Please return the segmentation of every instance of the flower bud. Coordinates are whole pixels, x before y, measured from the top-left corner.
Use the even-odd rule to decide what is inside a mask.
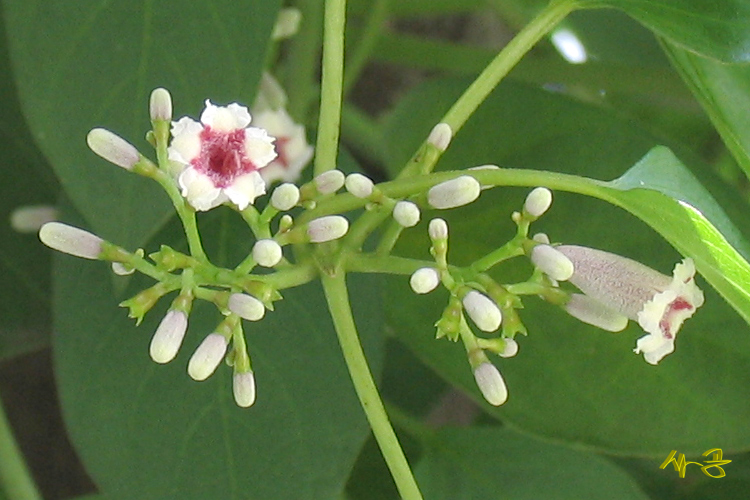
[[[256,242],[252,250],[252,256],[256,263],[265,267],[272,267],[279,263],[283,256],[282,248],[274,239],[263,239]]]
[[[474,376],[477,385],[487,402],[494,406],[501,406],[507,399],[508,395],[507,388],[499,371],[494,365],[488,362],[482,362],[474,371]]]
[[[307,232],[311,242],[318,243],[335,240],[342,237],[347,233],[349,225],[348,220],[342,216],[334,215],[336,216],[326,216],[312,220],[308,225]]]
[[[96,260],[102,252],[102,244],[103,240],[97,236],[84,230],[58,222],[48,222],[43,225],[39,231],[39,238],[45,245],[58,251],[79,257]]]
[[[321,174],[314,178],[314,183],[317,189],[320,194],[329,194],[337,191],[345,184],[345,176],[343,172],[333,169],[335,170],[329,170]]]
[[[216,333],[211,333],[206,337],[193,354],[188,365],[188,373],[190,377],[197,381],[202,381],[208,378],[216,369],[224,357],[226,353],[228,341],[223,335]]]
[[[438,286],[440,282],[440,274],[436,269],[427,267],[419,269],[412,274],[410,278],[410,285],[413,291],[418,294],[425,294],[430,292]]]
[[[149,107],[150,115],[152,121],[170,121],[172,118],[172,100],[169,91],[163,88],[157,88],[152,91],[150,98],[150,103]]]
[[[420,221],[420,211],[417,205],[408,201],[398,201],[393,210],[393,216],[397,223],[404,227],[413,227]]]
[[[251,370],[243,373],[235,373],[233,377],[233,392],[236,404],[241,407],[245,408],[253,405],[256,398],[256,390],[254,374]]]
[[[299,9],[292,7],[283,8],[279,11],[276,22],[273,29],[271,37],[272,40],[282,40],[290,37],[297,33],[302,16],[301,12]]]
[[[357,198],[365,199],[372,195],[374,186],[373,182],[367,177],[358,173],[352,173],[346,177],[345,182],[346,189]]]
[[[230,311],[249,321],[257,321],[263,318],[265,313],[265,308],[263,303],[259,300],[247,294],[235,293],[230,296],[228,302],[228,307]]]
[[[152,339],[150,346],[150,356],[157,363],[164,364],[174,359],[180,347],[186,332],[188,323],[187,314],[183,311],[173,309],[167,312],[167,313],[160,323]]]
[[[447,224],[445,220],[440,218],[436,218],[431,220],[429,224],[428,231],[430,238],[433,242],[439,240],[444,240],[448,238],[448,228]]]
[[[138,150],[132,145],[120,137],[108,130],[101,128],[95,128],[88,133],[87,138],[87,144],[93,152],[110,162],[125,169],[130,170],[139,162],[140,158]]]
[[[136,269],[131,266],[127,266],[120,262],[112,262],[111,266],[112,270],[116,275],[121,276],[125,276],[133,274]]]
[[[552,202],[552,194],[549,189],[542,187],[537,187],[530,192],[525,201],[524,210],[530,215],[537,218],[544,214],[549,208]]]
[[[451,142],[453,134],[451,127],[446,123],[439,123],[433,127],[427,139],[429,143],[436,147],[439,151],[444,152]]]
[[[536,233],[532,238],[533,241],[540,243],[549,245],[550,244],[550,240],[547,234],[543,233],[539,232],[541,233]]]
[[[477,180],[470,176],[465,175],[433,186],[428,192],[428,202],[433,208],[440,209],[447,209],[462,206],[471,203],[477,199],[481,190],[481,186]]]
[[[626,328],[628,321],[627,317],[609,308],[600,302],[582,294],[572,294],[568,302],[564,305],[564,309],[572,316],[586,323],[611,332],[619,332]]]
[[[519,350],[519,345],[514,339],[510,338],[504,338],[505,346],[502,352],[497,353],[504,358],[508,358],[516,356]]]
[[[16,208],[10,215],[10,224],[13,229],[20,233],[33,233],[38,232],[45,223],[51,222],[57,220],[58,216],[58,211],[56,207],[49,205],[29,205]]]
[[[470,290],[462,299],[463,306],[469,316],[479,329],[486,332],[495,332],[499,327],[502,320],[502,315],[500,310],[494,302],[488,297],[474,290]]]
[[[545,244],[539,244],[534,247],[531,252],[531,260],[533,264],[554,280],[563,281],[570,279],[574,272],[574,266],[569,258],[552,246]]]
[[[294,207],[298,202],[300,198],[300,192],[296,185],[289,183],[284,183],[275,188],[271,196],[271,205],[279,211],[285,211]]]

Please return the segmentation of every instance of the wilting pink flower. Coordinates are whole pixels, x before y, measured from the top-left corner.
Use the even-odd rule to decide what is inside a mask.
[[[251,117],[246,107],[233,103],[225,107],[216,106],[206,99],[206,107],[201,116],[199,123],[186,116],[171,124],[172,141],[169,147],[169,159],[179,168],[177,178],[183,195],[196,210],[206,211],[229,200],[241,210],[253,203],[256,197],[265,193],[265,183],[259,171],[278,156],[274,149],[273,139],[264,129],[249,126]]]
[[[674,343],[676,335],[683,322],[694,314],[695,310],[704,303],[704,295],[694,282],[695,268],[693,261],[687,258],[675,266],[672,277],[664,275],[638,262],[607,252],[579,246],[562,245],[554,248],[570,259],[574,266],[574,272],[569,280],[589,297],[630,319],[637,321],[647,334],[639,339],[634,352],[644,354],[645,361],[655,365],[665,356],[674,351]]]

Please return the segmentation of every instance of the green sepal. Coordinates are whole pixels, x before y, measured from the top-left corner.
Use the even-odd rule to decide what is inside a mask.
[[[175,289],[174,287],[163,283],[157,283],[151,287],[142,291],[134,296],[120,303],[119,307],[127,307],[129,310],[128,317],[136,319],[136,325],[139,325],[145,315],[158,301],[162,297],[166,294]]]
[[[183,269],[196,266],[197,262],[195,259],[187,255],[177,251],[166,245],[161,245],[160,250],[149,255],[149,258],[157,264],[162,269],[168,272],[171,272],[177,269]]]
[[[454,342],[458,341],[460,330],[460,323],[462,312],[462,305],[460,300],[454,295],[452,295],[448,305],[444,310],[440,319],[434,324],[437,329],[435,338],[439,339],[445,337]]]

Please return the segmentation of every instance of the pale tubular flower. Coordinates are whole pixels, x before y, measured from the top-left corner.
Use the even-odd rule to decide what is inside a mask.
[[[394,207],[393,212],[393,217],[400,226],[405,227],[413,227],[420,221],[421,213],[417,205],[409,201],[398,201]]]
[[[252,256],[256,263],[264,267],[273,267],[281,261],[283,254],[281,246],[274,239],[261,239],[256,242],[252,250]]]
[[[575,271],[570,281],[585,294],[626,317],[638,322],[647,334],[638,340],[635,352],[644,354],[645,361],[655,365],[665,356],[673,351],[675,337],[683,322],[694,314],[695,310],[704,303],[704,295],[694,282],[695,268],[692,259],[687,258],[676,265],[671,278],[633,260],[603,251],[579,246],[565,245],[556,248],[574,263]]]
[[[474,376],[477,385],[487,402],[494,406],[500,406],[508,399],[508,391],[502,376],[497,368],[492,364],[488,362],[482,362],[474,371]]]
[[[58,217],[58,211],[56,207],[49,205],[28,205],[26,206],[21,206],[13,210],[10,216],[10,224],[13,229],[20,233],[34,233],[40,230],[45,223],[56,221]]]
[[[172,123],[171,132],[173,138],[168,149],[169,160],[179,167],[177,179],[183,195],[196,210],[205,211],[229,201],[242,210],[254,202],[256,197],[265,193],[265,183],[259,171],[277,157],[272,139],[264,129],[249,126],[251,117],[246,107],[233,102],[226,107],[216,106],[207,100],[199,123],[186,116]]]
[[[87,136],[87,144],[92,151],[101,157],[110,162],[127,170],[131,170],[140,160],[140,156],[138,150],[132,145],[117,135],[106,129],[100,128],[95,128],[90,131]]]
[[[286,182],[294,182],[299,178],[304,167],[309,163],[313,156],[314,148],[308,144],[304,125],[295,123],[284,109],[269,109],[261,111],[256,111],[254,117],[254,125],[262,129],[275,138],[275,145],[277,156],[264,168],[260,169],[260,174],[267,185],[278,180]]]
[[[172,102],[170,92],[163,88],[158,88],[153,90],[150,97],[149,108],[151,120],[156,121],[169,121],[172,117]]]
[[[345,184],[345,174],[339,170],[333,169],[322,173],[313,179],[313,181],[319,194],[330,194],[339,190]]]
[[[289,210],[295,206],[299,202],[300,196],[300,192],[296,185],[289,183],[284,183],[275,188],[271,196],[271,205],[279,211],[284,211]]]
[[[447,209],[462,206],[471,203],[477,199],[481,191],[481,187],[478,181],[472,176],[465,175],[436,185],[429,189],[427,196],[429,205],[437,209]]]
[[[549,208],[552,202],[552,194],[549,189],[542,187],[537,187],[530,192],[525,201],[524,208],[527,213],[533,217],[537,218],[544,214]]]
[[[434,290],[440,283],[440,275],[437,269],[426,267],[419,269],[412,274],[410,278],[410,285],[413,291],[418,294],[425,294]]]
[[[443,152],[448,148],[453,136],[452,128],[446,123],[441,122],[434,126],[428,137],[428,142],[437,148],[439,151]]]
[[[611,332],[619,332],[626,328],[628,321],[627,317],[584,294],[571,294],[570,299],[563,307],[569,314],[583,322]]]
[[[252,406],[256,399],[256,390],[254,374],[251,370],[246,372],[236,372],[233,377],[233,393],[236,404],[241,407],[246,408]]]
[[[228,303],[228,307],[230,311],[247,320],[252,321],[257,321],[263,318],[265,313],[265,305],[259,300],[252,296],[240,293],[234,293],[229,298]]]
[[[462,301],[464,308],[469,316],[479,329],[486,332],[495,332],[499,327],[502,320],[502,315],[500,310],[496,304],[490,298],[475,290],[471,290],[463,297]]]
[[[84,230],[58,222],[47,222],[39,229],[39,239],[47,246],[61,252],[86,259],[97,260],[102,251],[102,246],[103,240],[97,236]]]
[[[560,252],[557,248],[547,244],[538,244],[531,251],[530,258],[533,264],[554,280],[563,281],[570,279],[574,272],[574,263],[564,254]]]
[[[336,215],[319,217],[313,220],[308,224],[307,233],[312,243],[320,243],[335,240],[344,236],[348,231],[349,225],[348,221],[345,217]]]
[[[206,337],[193,354],[189,361],[187,370],[190,377],[197,381],[202,381],[207,379],[216,369],[224,357],[226,353],[228,342],[226,338],[222,335],[217,333],[211,333]]]
[[[157,363],[164,364],[174,359],[182,343],[187,329],[188,321],[187,315],[184,311],[176,310],[170,310],[161,321],[152,339],[149,350],[150,356]]]
[[[360,199],[365,199],[371,196],[373,191],[374,185],[371,179],[359,173],[352,173],[347,176],[345,180],[345,186],[348,192]]]

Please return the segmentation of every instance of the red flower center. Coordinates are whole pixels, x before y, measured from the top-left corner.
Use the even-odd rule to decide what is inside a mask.
[[[217,131],[207,125],[200,134],[201,146],[200,154],[190,162],[198,171],[208,176],[213,182],[216,187],[224,188],[232,184],[237,177],[257,170],[256,165],[245,156],[245,129],[237,129],[229,132]]]
[[[693,306],[683,298],[679,297],[669,305],[662,318],[659,324],[661,330],[667,339],[673,339],[673,334],[671,331],[671,321],[674,314],[680,311],[688,310],[692,310]]]

